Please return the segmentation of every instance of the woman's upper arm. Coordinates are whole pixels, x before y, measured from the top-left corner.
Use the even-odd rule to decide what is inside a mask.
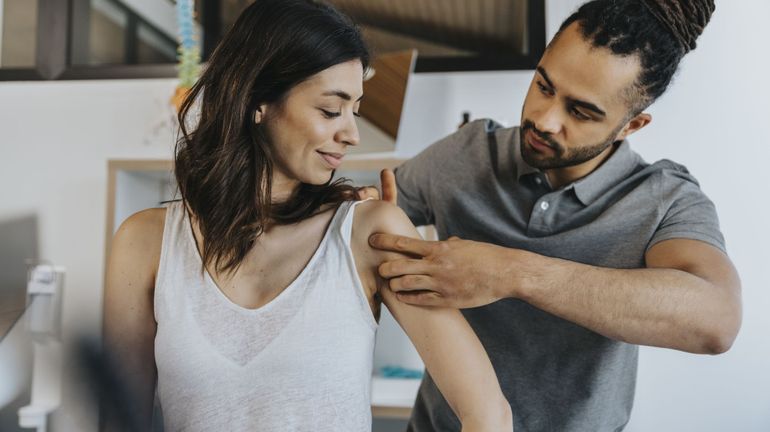
[[[151,416],[156,374],[154,356],[154,340],[156,329],[153,310],[153,299],[155,276],[159,262],[165,213],[165,209],[149,209],[133,215],[122,224],[114,237],[108,263],[103,310],[103,338],[105,352],[109,361],[113,362],[111,369],[119,372],[122,383],[131,383],[142,400],[139,416]]]
[[[376,274],[377,266],[384,261],[409,258],[403,255],[371,249],[370,264],[383,301],[415,346],[437,386],[460,419],[478,419],[499,414],[504,417],[510,408],[502,393],[492,365],[481,343],[461,313],[455,309],[422,307],[409,305],[398,300],[388,286],[388,282]],[[367,238],[370,233],[381,232],[420,238],[418,233],[402,210],[384,201],[360,204],[369,208],[362,209],[366,227],[358,227]]]

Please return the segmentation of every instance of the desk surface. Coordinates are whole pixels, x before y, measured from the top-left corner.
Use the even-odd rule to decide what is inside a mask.
[[[2,341],[6,335],[24,312],[26,299],[25,298],[25,291],[22,289],[5,292],[0,290],[0,341]]]

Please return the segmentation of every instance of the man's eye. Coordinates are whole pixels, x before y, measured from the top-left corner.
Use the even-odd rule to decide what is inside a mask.
[[[333,112],[322,109],[320,109],[320,110],[326,118],[335,118],[340,116],[342,114],[338,112]]]
[[[541,83],[540,82],[536,82],[536,84],[541,92],[541,93],[545,94],[550,95],[551,93],[550,89]]]
[[[570,109],[572,115],[579,120],[584,121],[590,120],[592,118],[591,117],[583,113],[577,109],[575,108]]]

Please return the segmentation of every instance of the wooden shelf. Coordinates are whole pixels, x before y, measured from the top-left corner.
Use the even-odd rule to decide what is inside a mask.
[[[374,417],[383,418],[390,418],[407,419],[411,416],[412,407],[418,391],[421,380],[419,379],[385,378],[374,376],[372,380],[372,412]]]

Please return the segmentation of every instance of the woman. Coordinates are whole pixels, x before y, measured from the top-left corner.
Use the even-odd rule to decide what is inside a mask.
[[[147,209],[128,218],[116,233],[109,265],[105,304],[105,343],[109,354],[120,361],[121,373],[142,401],[136,415],[149,426],[156,383],[166,430],[360,431],[371,430],[370,385],[375,329],[380,303],[384,302],[412,340],[429,371],[466,430],[511,430],[511,413],[484,349],[458,310],[417,308],[398,302],[376,270],[378,265],[395,254],[370,249],[367,238],[375,231],[418,236],[407,217],[396,207],[380,201],[355,202],[352,186],[330,180],[348,148],[360,140],[354,119],[362,96],[362,81],[369,57],[358,30],[344,17],[330,7],[308,0],[258,0],[246,9],[212,56],[209,65],[183,105],[180,117],[183,132],[176,151],[175,172],[182,198],[163,209]],[[193,131],[189,131],[191,107],[197,99],[201,104]]]

